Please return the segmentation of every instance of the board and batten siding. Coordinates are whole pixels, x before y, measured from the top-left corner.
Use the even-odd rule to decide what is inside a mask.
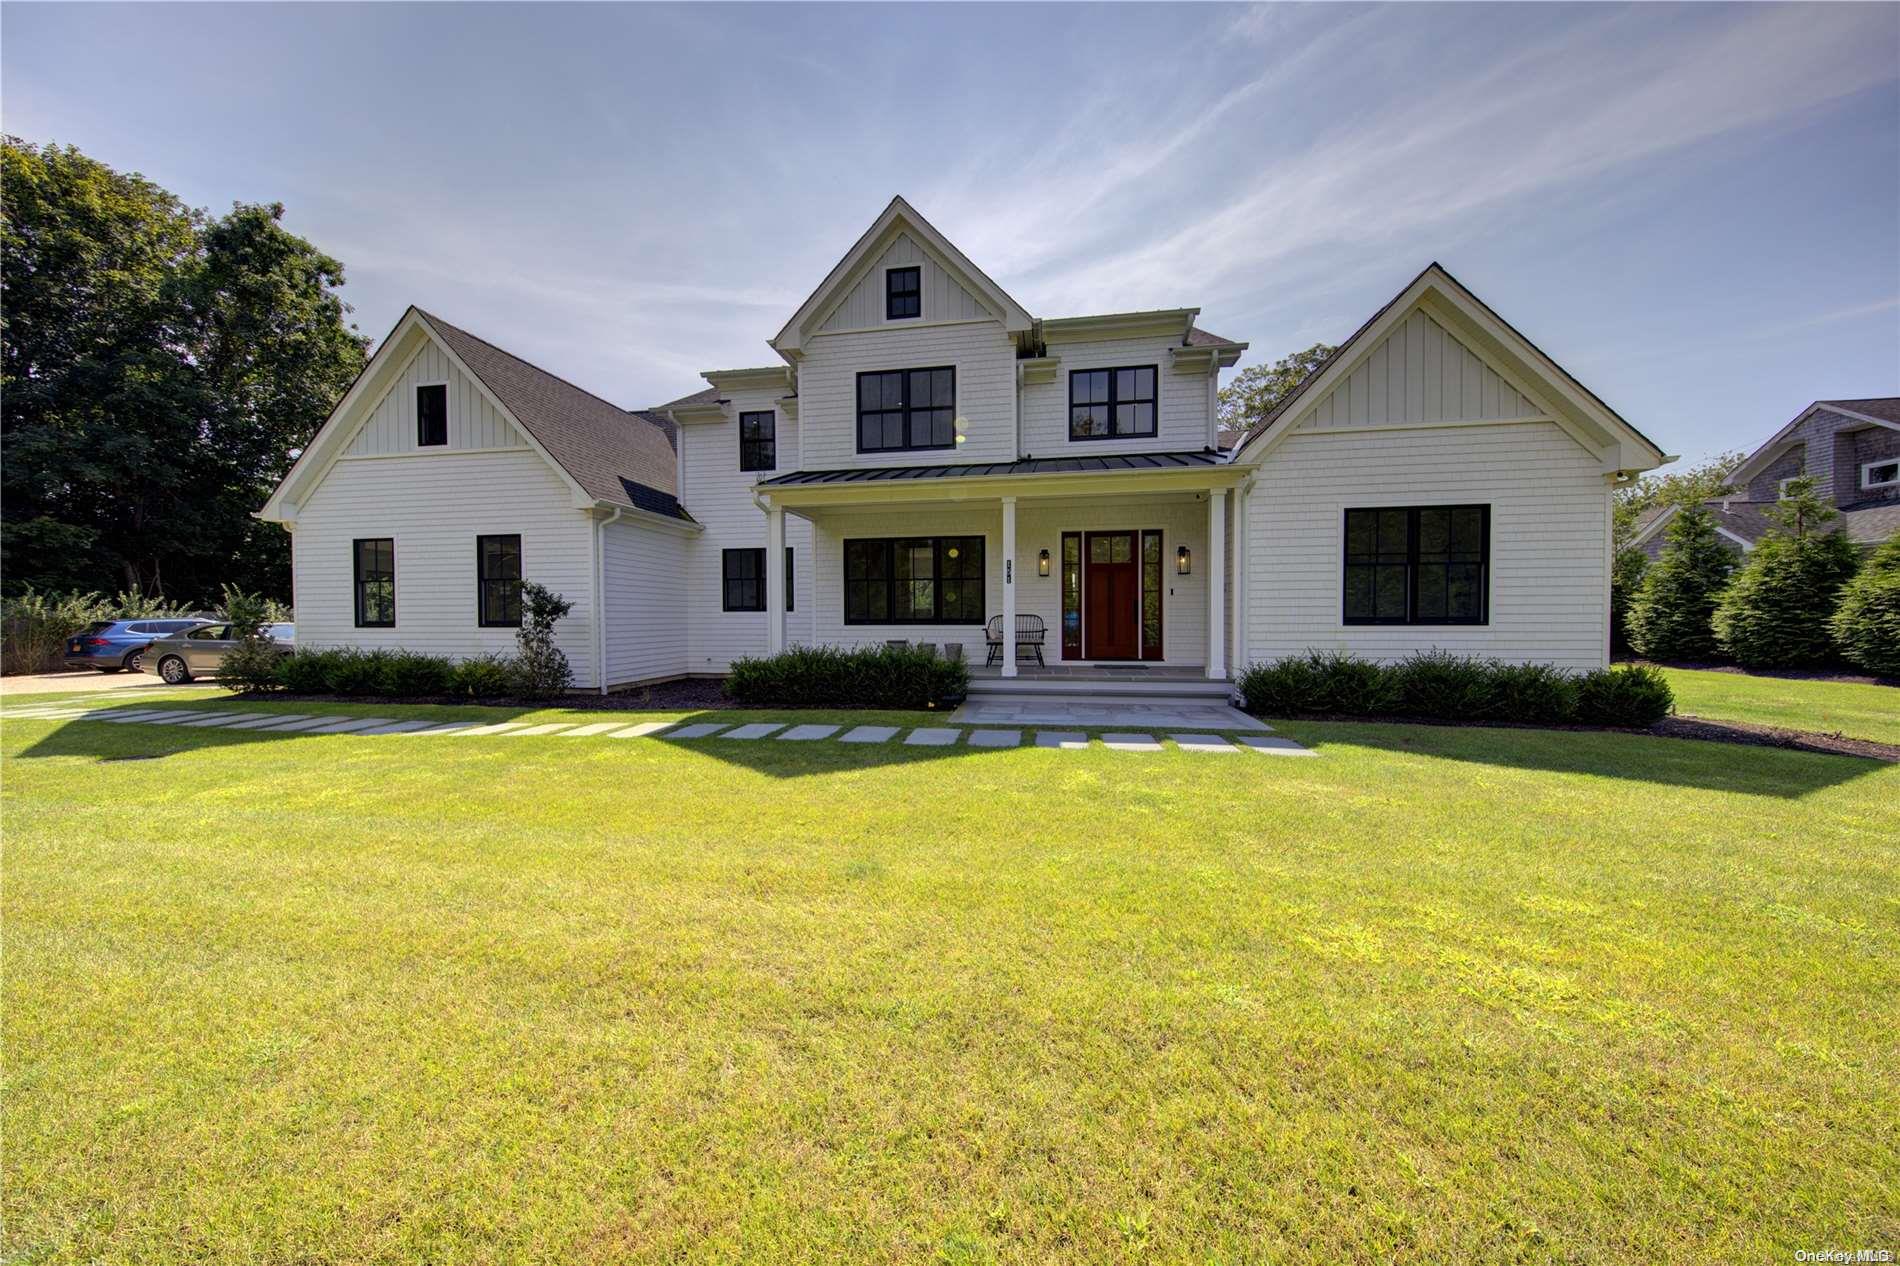
[[[300,646],[406,649],[462,657],[516,650],[515,629],[479,627],[476,537],[487,534],[520,534],[525,577],[557,591],[573,603],[573,613],[556,626],[556,641],[572,665],[577,686],[594,686],[593,581],[593,524],[572,502],[569,488],[536,452],[527,450],[454,454],[432,450],[405,456],[340,458],[300,508],[292,538],[293,590]],[[393,628],[354,628],[353,541],[360,538],[392,538],[395,550],[396,622]]]
[[[685,616],[686,571],[691,539],[677,534],[620,520],[600,526],[606,639],[607,683],[613,686],[678,677],[688,672],[687,622]]]
[[[1048,343],[1048,353],[1061,361],[1053,383],[1029,383],[1023,387],[1023,445],[1026,454],[1033,457],[1104,456],[1117,453],[1198,450],[1211,446],[1209,381],[1205,372],[1176,374],[1171,367],[1171,350],[1181,344],[1178,337],[1152,336],[1148,337]],[[1069,431],[1070,374],[1075,370],[1155,366],[1157,373],[1157,420],[1155,437],[1072,440]]]
[[[683,561],[682,602],[674,614],[688,633],[687,673],[725,673],[734,658],[763,655],[767,647],[767,618],[764,612],[728,612],[723,609],[723,550],[730,548],[761,548],[766,544],[767,520],[754,495],[753,483],[775,473],[740,471],[738,418],[742,412],[774,411],[778,473],[799,469],[801,425],[776,410],[776,391],[732,391],[729,421],[680,427],[684,494],[681,501],[705,530],[687,543]],[[785,621],[788,645],[811,641],[811,580],[812,534],[809,522],[788,514],[785,520],[785,543],[793,549],[794,604]]]
[[[820,332],[868,329],[886,325],[885,272],[892,267],[919,266],[921,289],[921,318],[904,318],[891,325],[928,321],[957,321],[979,319],[994,315],[979,298],[960,283],[909,234],[900,234],[819,325]]]
[[[1304,411],[1296,425],[1314,428],[1350,427],[1463,420],[1503,420],[1549,416],[1543,407],[1519,393],[1478,356],[1423,311],[1414,311],[1367,355],[1345,380]]]
[[[351,441],[345,453],[350,456],[382,455],[419,452],[415,388],[425,384],[447,383],[447,445],[430,447],[433,452],[506,448],[524,448],[528,446],[476,383],[456,368],[438,345],[429,340],[412,358]]]
[[[1320,429],[1295,432],[1263,460],[1247,505],[1247,647],[1242,663],[1313,650],[1337,650],[1390,660],[1435,647],[1459,653],[1580,669],[1600,667],[1606,659],[1610,500],[1601,462],[1554,423],[1532,422],[1415,428],[1335,434]],[[1486,626],[1347,626],[1343,620],[1344,511],[1350,507],[1490,504],[1490,619]]]
[[[802,469],[812,470],[945,464],[959,462],[1007,462],[1015,459],[1015,348],[998,320],[912,327],[896,324],[882,331],[814,336],[807,344],[799,372]],[[965,423],[966,442],[950,450],[857,452],[857,373],[955,366],[956,370],[956,413]]]

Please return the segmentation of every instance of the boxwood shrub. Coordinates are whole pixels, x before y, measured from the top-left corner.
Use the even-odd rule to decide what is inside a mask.
[[[946,706],[960,701],[967,692],[969,676],[967,665],[915,647],[870,646],[857,648],[821,646],[794,648],[774,656],[734,660],[723,689],[737,703],[757,707],[820,707],[918,709]]]
[[[512,658],[495,654],[457,661],[447,657],[400,650],[366,650],[346,649],[303,650],[281,658],[274,683],[251,682],[250,689],[277,687],[294,693],[401,698],[495,699],[520,696],[520,678]]]
[[[1573,674],[1549,665],[1504,663],[1431,650],[1391,664],[1335,653],[1314,652],[1247,666],[1237,681],[1246,709],[1257,714],[1283,716],[1318,713],[1368,717],[1399,716],[1454,722],[1492,721],[1525,724],[1583,724],[1638,728],[1652,724],[1673,711],[1673,696],[1661,671],[1642,664]]]

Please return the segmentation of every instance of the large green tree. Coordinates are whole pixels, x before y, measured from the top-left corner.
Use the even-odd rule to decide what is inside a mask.
[[[117,172],[70,147],[38,147],[8,137],[0,145],[0,439],[5,449],[0,547],[7,589],[140,589],[192,602],[214,600],[223,583],[288,596],[287,546],[280,533],[250,516],[364,364],[366,343],[346,322],[341,265],[281,226],[282,206],[241,205],[213,220],[139,175]]]
[[[1269,365],[1250,366],[1239,373],[1220,391],[1218,411],[1222,431],[1248,431],[1262,423],[1279,403],[1302,381],[1326,362],[1337,349],[1324,343],[1317,343],[1307,349],[1288,355]]]
[[[1781,501],[1767,512],[1774,526],[1756,545],[1718,602],[1712,622],[1718,645],[1746,668],[1810,667],[1825,664],[1837,653],[1830,627],[1845,584],[1854,576],[1860,561],[1858,549],[1838,530],[1836,511],[1818,497],[1812,476],[1789,480]]]
[[[1666,660],[1698,660],[1712,658],[1717,648],[1711,626],[1712,614],[1734,566],[1734,554],[1719,540],[1713,514],[1698,503],[1683,506],[1665,529],[1666,543],[1658,560],[1642,578],[1628,613],[1628,636],[1633,649],[1647,658]]]

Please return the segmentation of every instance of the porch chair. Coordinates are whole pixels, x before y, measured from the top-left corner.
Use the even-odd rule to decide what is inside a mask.
[[[1032,652],[1037,666],[1045,666],[1043,648],[1046,632],[1045,622],[1040,616],[1029,614],[1018,614],[1015,619],[1017,657],[1020,662],[1025,650]],[[1003,652],[1002,615],[991,617],[985,627],[986,651],[986,666],[1000,662]]]

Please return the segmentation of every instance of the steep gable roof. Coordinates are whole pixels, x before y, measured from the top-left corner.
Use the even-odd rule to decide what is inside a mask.
[[[1825,409],[1864,423],[1900,430],[1900,397],[1815,400],[1739,463],[1729,475],[1731,482],[1746,482],[1790,445],[1791,438],[1804,422],[1818,410]]]

